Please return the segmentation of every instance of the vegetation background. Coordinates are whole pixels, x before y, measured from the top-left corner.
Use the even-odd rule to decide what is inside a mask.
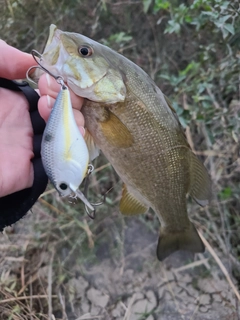
[[[240,319],[238,307],[240,300],[238,291],[240,284],[240,204],[239,200],[240,184],[239,138],[240,132],[240,1],[208,0],[57,0],[0,0],[0,38],[26,52],[36,49],[42,53],[48,34],[49,25],[54,22],[60,29],[84,34],[120,52],[144,69],[155,81],[172,102],[183,125],[192,148],[204,162],[212,177],[214,193],[212,204],[207,208],[201,208],[189,201],[189,215],[199,229],[207,246],[206,253],[195,255],[176,253],[161,264],[156,258],[155,251],[159,228],[158,220],[152,212],[144,216],[123,219],[118,210],[121,186],[117,176],[103,156],[99,157],[94,164],[97,169],[92,176],[90,188],[92,200],[96,199],[113,185],[113,191],[108,195],[106,204],[98,208],[96,219],[92,221],[87,216],[81,203],[73,204],[61,200],[50,186],[26,218],[7,230],[0,238],[0,319],[123,319],[127,320],[178,319]]]

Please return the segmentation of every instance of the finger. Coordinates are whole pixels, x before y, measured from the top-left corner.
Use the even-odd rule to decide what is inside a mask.
[[[3,77],[11,80],[14,79],[19,79],[26,78],[26,71],[32,66],[36,64],[32,56],[17,49],[8,45],[7,43],[2,40],[0,40],[0,50],[1,54],[0,65],[0,77]]]
[[[47,121],[50,115],[50,113],[55,101],[55,99],[49,96],[43,95],[45,96],[41,96],[38,103],[39,112],[42,118],[46,121]],[[75,109],[73,109],[75,120],[82,134],[84,135],[84,128],[83,130],[84,124],[84,118],[82,114],[79,110]]]
[[[47,74],[45,74],[40,77],[38,84],[40,95],[43,96],[47,95],[55,99],[56,99],[61,87],[56,81],[54,78]],[[71,97],[71,102],[74,109],[80,110],[82,106],[84,99],[85,98],[80,97],[75,94],[70,90],[69,89]],[[52,107],[52,106],[53,105],[49,106]]]

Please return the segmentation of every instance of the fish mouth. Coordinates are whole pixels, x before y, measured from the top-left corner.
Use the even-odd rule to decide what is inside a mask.
[[[49,34],[48,39],[45,46],[45,49],[50,45],[52,41],[56,30],[57,30],[57,26],[53,24],[51,24],[49,28]]]
[[[62,70],[58,70],[59,68],[59,58],[61,46],[60,40],[60,36],[62,32],[61,30],[57,29],[57,25],[51,24],[49,30],[49,35],[43,52],[41,56],[41,60],[42,66],[48,70],[50,72],[54,74],[57,73],[56,76],[61,75],[58,73]]]

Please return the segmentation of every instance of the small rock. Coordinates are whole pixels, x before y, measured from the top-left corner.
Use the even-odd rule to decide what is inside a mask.
[[[87,296],[89,300],[93,305],[101,307],[101,308],[105,308],[109,300],[109,296],[94,288],[92,288],[87,291]]]
[[[216,293],[214,294],[213,295],[213,300],[216,302],[222,302],[223,299],[220,294]]]
[[[216,292],[216,287],[217,286],[213,285],[213,281],[210,277],[210,279],[200,279],[198,282],[198,286],[201,290],[201,291],[209,293],[213,293]]]
[[[148,300],[148,306],[151,310],[155,308],[157,305],[157,300],[155,295],[154,292],[149,290],[149,291],[146,292],[146,296]]]
[[[88,313],[90,310],[90,306],[88,301],[85,297],[81,299],[81,308],[83,312],[84,313]]]
[[[92,304],[90,313],[92,317],[95,316],[99,316],[100,313],[102,309],[101,308],[101,307],[93,305]]]
[[[159,299],[163,299],[165,294],[165,289],[166,291],[165,285],[163,285],[159,288],[158,293]]]
[[[199,311],[202,313],[207,313],[209,311],[209,307],[204,306],[200,306]]]
[[[204,294],[200,296],[200,301],[202,305],[206,305],[210,304],[210,296],[208,294]]]
[[[124,313],[124,310],[120,302],[118,302],[115,308],[112,312],[112,317],[115,318],[119,318],[123,317]]]
[[[87,281],[82,277],[78,277],[80,278],[73,278],[69,280],[67,284],[68,290],[70,292],[74,294],[74,296],[76,299],[81,298],[85,295],[85,290],[88,286],[89,285]]]
[[[123,278],[123,282],[125,283],[132,282],[132,281],[134,278],[134,270],[130,269],[126,269],[128,270],[124,271]]]
[[[182,283],[187,284],[192,282],[192,277],[188,274],[182,274],[182,276],[180,272],[178,275],[178,281]]]
[[[165,295],[164,299],[165,297],[165,301],[172,301],[173,299],[173,297],[171,293],[167,290],[165,291]]]
[[[154,317],[151,315],[150,314],[146,320],[154,320]]]
[[[132,314],[130,319],[133,320],[137,320],[140,316],[146,312],[150,312],[151,311],[156,307],[157,303],[156,298],[153,291],[150,290],[146,292],[146,297],[141,293],[136,293],[135,297],[135,301],[137,301],[133,304],[131,312]]]
[[[183,288],[178,285],[178,283],[177,283],[173,286],[171,286],[173,291],[174,295],[179,296],[180,296],[182,291],[183,291]]]

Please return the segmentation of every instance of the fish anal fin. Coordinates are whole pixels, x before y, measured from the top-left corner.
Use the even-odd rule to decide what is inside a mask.
[[[208,204],[210,202],[211,198],[211,180],[206,169],[199,159],[198,160],[197,156],[192,153],[191,154],[191,159],[190,174],[191,178],[190,179],[190,184],[189,193],[193,198],[199,205],[204,206]]]
[[[124,184],[123,186],[122,197],[120,201],[120,210],[123,215],[127,215],[129,216],[133,215],[142,214],[146,213],[148,211],[148,207],[135,198],[127,189],[126,185]]]
[[[90,162],[97,157],[98,157],[98,156],[100,152],[99,148],[96,145],[92,136],[88,130],[86,129],[85,128],[85,133],[84,137],[87,147],[88,147],[89,155]]]
[[[100,122],[101,130],[103,134],[109,143],[115,147],[122,148],[126,148],[132,146],[132,145],[134,141],[133,137],[131,133],[126,126],[122,123],[120,119],[109,110],[105,110],[105,113],[108,112],[108,115],[104,121]]]
[[[157,256],[160,261],[164,260],[166,258],[173,253],[179,250],[184,250],[189,251],[195,253],[204,252],[205,247],[197,231],[192,223],[191,223],[189,228],[181,232],[166,232],[163,227],[158,241],[157,252]]]

